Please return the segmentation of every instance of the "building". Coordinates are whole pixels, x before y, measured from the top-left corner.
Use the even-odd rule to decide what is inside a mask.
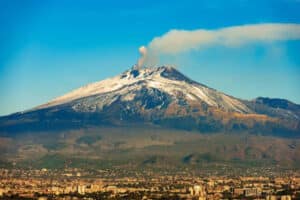
[[[245,197],[258,196],[262,195],[261,194],[260,190],[257,188],[246,188],[245,187],[244,192]]]
[[[283,195],[283,197],[282,195],[280,199],[283,200],[291,200],[292,199],[290,195]]]
[[[78,185],[77,190],[78,193],[81,194],[85,194],[85,192],[86,186],[84,185]]]

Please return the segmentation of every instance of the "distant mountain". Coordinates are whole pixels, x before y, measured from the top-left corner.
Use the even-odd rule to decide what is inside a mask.
[[[273,99],[260,97],[251,101],[243,100],[225,94],[200,83],[194,81],[185,76],[173,67],[161,66],[162,67],[145,68],[141,69],[133,68],[117,76],[98,82],[87,85],[73,91],[28,111],[17,113],[0,118],[0,131],[1,135],[18,134],[23,132],[63,130],[72,130],[94,126],[98,127],[105,126],[115,127],[137,124],[151,124],[162,127],[183,130],[197,131],[202,133],[215,132],[245,132],[257,134],[296,137],[300,137],[300,106],[289,101],[281,99]]]
[[[260,114],[263,114],[268,115],[272,117],[276,117],[284,119],[299,120],[300,120],[299,115],[300,117],[300,105],[295,104],[287,100],[283,99],[273,98],[275,99],[264,97],[259,97],[251,101],[246,103],[251,109]]]

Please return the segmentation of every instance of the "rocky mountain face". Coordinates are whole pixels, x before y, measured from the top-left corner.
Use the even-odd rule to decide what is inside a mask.
[[[295,137],[300,137],[300,106],[289,101],[280,99],[258,98],[251,101],[238,99],[196,82],[185,76],[174,68],[167,66],[138,69],[133,68],[115,77],[87,85],[82,87],[26,112],[17,113],[0,118],[0,134],[6,134],[19,133],[28,131],[57,130],[75,129],[93,126],[119,126],[135,124],[149,124],[176,129],[191,130],[205,133],[210,132],[237,132],[244,131],[249,133]]]

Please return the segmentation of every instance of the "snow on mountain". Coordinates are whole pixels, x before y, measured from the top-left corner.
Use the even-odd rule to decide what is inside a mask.
[[[124,72],[117,76],[98,82],[87,85],[82,87],[26,112],[17,113],[0,118],[0,132],[23,132],[30,131],[75,129],[93,126],[127,126],[133,123],[141,125],[147,124],[175,129],[193,130],[201,132],[232,132],[249,131],[255,133],[259,133],[294,137],[300,133],[299,106],[287,100],[259,98],[253,101],[241,100],[225,94],[188,78],[172,67],[163,66],[159,67],[137,69],[133,68]]]
[[[104,98],[101,99],[103,105],[110,104],[119,97],[124,101],[130,101],[135,99],[135,91],[139,90],[144,87],[149,88],[154,88],[170,95],[173,99],[177,98],[179,94],[183,94],[186,100],[190,102],[196,101],[200,101],[204,102],[208,105],[214,107],[219,108],[225,111],[244,113],[253,113],[242,101],[215,90],[189,79],[172,67],[168,66],[164,66],[158,67],[137,69],[133,68],[124,72],[117,76],[83,86],[36,108],[39,109],[46,108],[67,103],[87,97],[102,95]]]

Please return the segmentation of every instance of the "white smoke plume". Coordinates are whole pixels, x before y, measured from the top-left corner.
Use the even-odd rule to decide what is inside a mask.
[[[237,26],[227,27],[219,29],[210,30],[206,29],[190,30],[172,30],[163,35],[159,37],[155,37],[148,45],[148,52],[153,52],[149,54],[147,59],[152,59],[150,56],[157,54],[157,55],[166,54],[177,54],[185,51],[194,50],[202,50],[206,48],[211,46],[218,45],[229,47],[238,47],[252,43],[269,43],[279,41],[296,40],[300,40],[300,24],[270,23],[264,24],[258,24]],[[145,59],[140,60],[145,62]]]
[[[145,46],[141,46],[139,49],[140,57],[137,64],[137,67],[140,68],[144,67],[145,62],[147,58],[147,48]]]

